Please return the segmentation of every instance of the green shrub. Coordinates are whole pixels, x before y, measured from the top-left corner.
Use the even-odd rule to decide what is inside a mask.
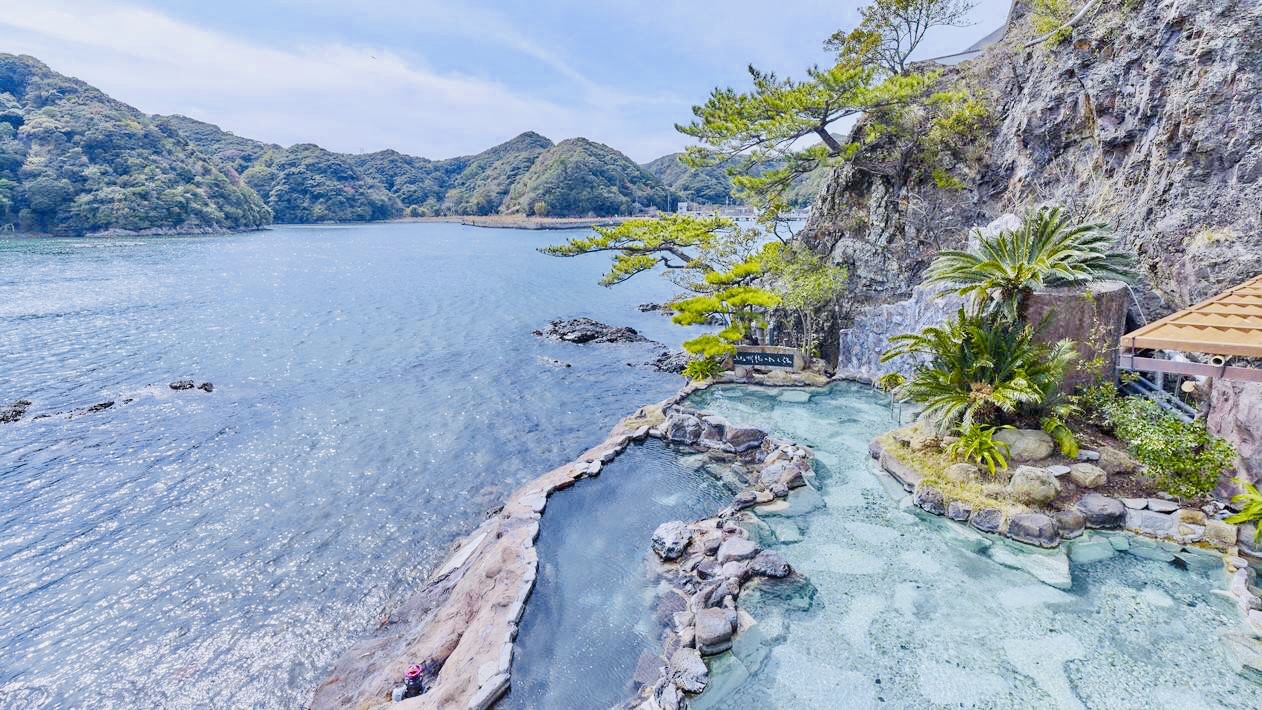
[[[958,438],[947,446],[947,452],[952,458],[986,466],[993,477],[998,468],[1007,468],[1007,458],[1010,449],[1006,442],[994,439],[995,433],[1001,429],[1011,429],[1011,426],[983,426],[974,423],[961,427],[958,431]]]
[[[722,361],[717,358],[709,357],[701,357],[689,361],[683,371],[684,376],[688,377],[691,381],[701,381],[708,380],[713,378],[723,371],[723,366]]]
[[[1119,397],[1112,385],[1102,385],[1086,391],[1077,399],[1087,414],[1097,413],[1125,444],[1130,452],[1147,470],[1161,489],[1178,496],[1188,498],[1206,493],[1214,488],[1222,474],[1231,468],[1237,453],[1230,443],[1209,433],[1203,420],[1185,422],[1153,401],[1143,397]]]
[[[877,379],[876,386],[883,391],[891,392],[902,386],[906,381],[906,377],[898,372],[890,372]]]
[[[1040,422],[1041,429],[1050,436],[1056,443],[1062,455],[1071,459],[1076,458],[1079,452],[1079,446],[1075,435],[1061,416],[1052,415],[1043,417]]]
[[[1242,493],[1233,496],[1232,501],[1243,506],[1240,512],[1226,518],[1226,522],[1233,524],[1255,524],[1255,530],[1254,537],[1255,543],[1262,539],[1262,525],[1257,525],[1262,522],[1262,494],[1255,485],[1237,478],[1235,480],[1243,489]]]
[[[944,428],[957,423],[965,427],[973,423],[993,424],[1005,417],[1013,421],[1024,414],[1041,411],[1055,398],[1066,369],[1077,355],[1072,341],[1065,340],[1049,346],[1036,341],[1036,328],[1007,321],[995,313],[970,314],[961,308],[956,316],[939,327],[930,327],[917,334],[901,334],[890,339],[892,347],[882,355],[882,362],[901,356],[922,357],[911,378],[899,388],[899,394],[924,406],[925,413],[938,418]]]

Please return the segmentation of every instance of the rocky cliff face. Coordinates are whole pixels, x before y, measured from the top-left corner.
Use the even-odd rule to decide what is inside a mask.
[[[937,251],[963,245],[968,227],[989,222],[1000,214],[1042,205],[1066,205],[1080,220],[1106,222],[1139,258],[1145,282],[1139,286],[1149,315],[1185,306],[1262,271],[1262,97],[1258,88],[1262,65],[1262,4],[1254,0],[1101,0],[1064,43],[1024,48],[1032,35],[1029,2],[1018,0],[1007,36],[979,58],[951,70],[976,93],[987,96],[996,122],[980,159],[954,171],[965,178],[963,190],[943,190],[924,180],[874,176],[849,167],[836,170],[818,200],[805,237],[816,249],[851,268],[851,299],[862,304],[906,299]]]

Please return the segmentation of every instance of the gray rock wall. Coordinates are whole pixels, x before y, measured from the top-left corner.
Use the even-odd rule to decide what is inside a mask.
[[[1124,246],[1136,252],[1145,281],[1138,288],[1151,317],[1199,301],[1262,270],[1262,87],[1262,4],[1254,0],[1100,0],[1066,41],[1053,47],[1023,47],[1032,36],[1029,0],[1018,0],[1008,35],[977,59],[946,70],[948,83],[965,82],[975,95],[987,97],[995,121],[978,160],[952,168],[964,189],[943,191],[922,174],[872,174],[849,166],[836,169],[816,202],[803,238],[817,251],[850,268],[849,304],[865,305],[907,298],[937,251],[964,245],[968,228],[1001,214],[1046,204],[1065,205],[1079,220],[1104,222],[1115,228]]]
[[[899,372],[909,376],[916,363],[910,358],[901,358],[884,364],[880,362],[881,355],[889,346],[889,338],[898,334],[918,331],[927,326],[940,324],[964,304],[965,299],[953,294],[941,295],[941,287],[921,286],[914,288],[910,299],[865,309],[855,318],[852,327],[840,331],[837,372],[839,376],[870,382],[890,372]]]
[[[1211,388],[1210,405],[1207,421],[1209,431],[1233,443],[1240,455],[1239,468],[1245,479],[1256,482],[1262,480],[1262,383],[1249,383],[1215,379]]]

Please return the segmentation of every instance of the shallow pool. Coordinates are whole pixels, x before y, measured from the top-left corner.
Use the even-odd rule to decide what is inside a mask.
[[[651,534],[659,524],[672,520],[690,521],[712,515],[730,501],[731,491],[704,469],[702,456],[681,454],[652,439],[644,445],[633,446],[603,470],[599,478],[580,481],[573,489],[559,492],[549,500],[537,544],[539,555],[538,579],[521,624],[513,662],[511,694],[498,707],[519,708],[578,709],[612,707],[632,695],[630,684],[639,658],[647,651],[653,658],[659,654],[661,626],[652,619],[654,588],[649,563]]]
[[[864,386],[842,384],[808,398],[808,392],[718,387],[693,396],[693,404],[741,422],[756,423],[815,448],[825,508],[798,505],[799,515],[766,517],[766,534],[816,587],[813,601],[777,598],[754,591],[742,596],[742,604],[759,622],[731,652],[711,660],[711,689],[692,703],[692,708],[961,707],[1163,708],[1262,707],[1262,686],[1239,674],[1229,649],[1241,632],[1241,619],[1233,603],[1220,592],[1224,584],[1220,560],[1207,555],[1173,554],[1157,546],[1137,544],[1126,535],[1087,535],[1077,556],[1090,562],[1067,564],[1061,553],[1045,553],[977,533],[909,506],[901,489],[889,485],[866,453],[870,438],[893,425],[881,399]]]

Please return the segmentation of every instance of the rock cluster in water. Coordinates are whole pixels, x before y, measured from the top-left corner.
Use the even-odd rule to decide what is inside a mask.
[[[610,326],[586,317],[566,320],[552,320],[544,330],[534,331],[534,335],[548,339],[574,343],[628,343],[651,342],[633,328]]]
[[[70,410],[39,413],[33,416],[33,420],[47,419],[59,416],[71,418],[98,413],[113,408],[120,401],[112,400],[106,400]],[[0,424],[18,422],[25,416],[34,404],[31,400],[20,399],[7,405],[0,406]],[[176,391],[198,389],[208,393],[213,392],[215,386],[209,382],[196,383],[192,380],[179,380],[168,384],[169,388]],[[121,400],[121,404],[128,404],[136,400],[129,396]]]
[[[659,585],[655,617],[665,622],[660,656],[642,658],[634,680],[640,690],[637,696],[623,704],[624,708],[667,709],[685,707],[689,695],[703,692],[709,680],[703,657],[727,652],[742,625],[736,602],[746,584],[759,578],[781,579],[793,575],[793,569],[778,552],[762,549],[747,530],[751,507],[771,504],[795,489],[807,487],[814,476],[810,451],[792,442],[774,438],[758,428],[734,424],[718,415],[677,407],[667,412],[666,420],[649,432],[674,444],[690,448],[728,466],[745,487],[735,494],[732,503],[712,518],[692,522],[672,521],[661,524],[653,533],[650,547],[658,559],[657,572],[664,585]]]

